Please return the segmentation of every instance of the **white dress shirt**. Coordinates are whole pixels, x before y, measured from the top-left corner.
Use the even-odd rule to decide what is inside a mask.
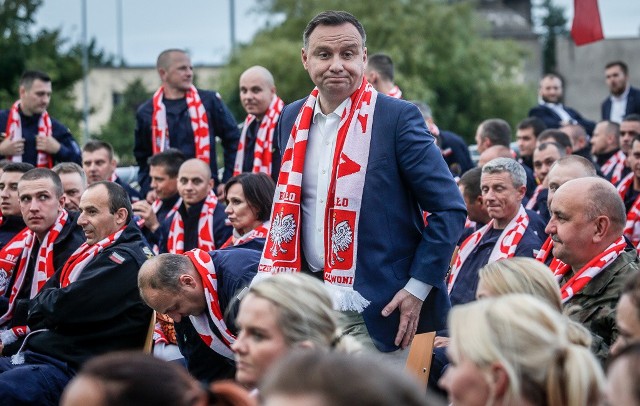
[[[610,95],[611,104],[610,117],[610,121],[618,123],[621,123],[625,115],[626,115],[627,101],[630,89],[629,84],[622,95],[616,96]]]
[[[348,103],[348,98],[332,112],[326,115],[322,113],[319,98],[315,105],[307,143],[302,182],[302,247],[307,263],[313,272],[321,271],[324,267],[324,229],[325,211],[338,131],[342,115]],[[411,278],[404,288],[414,296],[424,301],[432,287],[424,282]]]

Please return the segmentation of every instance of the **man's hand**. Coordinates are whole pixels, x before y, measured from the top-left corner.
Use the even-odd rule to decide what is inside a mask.
[[[36,149],[39,151],[45,152],[49,154],[56,154],[60,150],[61,146],[59,142],[55,138],[51,136],[47,136],[41,133],[36,136]]]
[[[423,302],[404,289],[401,289],[383,309],[382,316],[387,317],[398,308],[400,312],[400,321],[397,335],[394,342],[396,346],[399,346],[403,349],[409,346],[413,339],[417,330],[419,316]]]
[[[140,200],[132,204],[133,212],[141,217],[145,222],[144,227],[149,229],[151,232],[155,232],[160,226],[157,217],[150,204],[144,200]]]
[[[226,184],[222,183],[218,185],[216,189],[216,194],[218,199],[224,201],[225,197],[224,188],[225,190],[225,185]]]
[[[436,336],[434,342],[434,348],[447,347],[449,346],[450,339],[451,338],[447,337]]]
[[[153,189],[149,191],[146,196],[146,201],[150,204],[152,204],[156,199],[157,201],[157,195],[155,191]]]
[[[17,140],[12,140],[9,138],[5,138],[0,144],[0,155],[9,156],[18,155],[22,155],[24,151],[24,140],[25,139],[21,138]]]

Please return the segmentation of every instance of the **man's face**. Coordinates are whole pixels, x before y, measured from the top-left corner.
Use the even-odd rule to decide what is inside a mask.
[[[203,171],[201,169],[200,165],[194,164],[187,162],[181,166],[178,176],[178,192],[182,198],[184,203],[188,206],[196,204],[204,200],[213,187],[213,180]]]
[[[362,83],[367,56],[366,48],[363,47],[363,41],[356,27],[348,23],[337,26],[318,25],[309,36],[308,49],[302,48],[302,60],[304,68],[308,71],[310,78],[319,89],[320,97],[339,104],[353,93]]]
[[[170,58],[169,66],[165,69],[159,69],[159,72],[163,85],[178,91],[185,92],[189,90],[192,84],[193,76],[193,70],[189,56],[181,52],[172,52]]]
[[[615,65],[605,70],[605,75],[606,83],[611,93],[612,94],[617,96],[622,94],[625,90],[627,85],[627,78],[622,69],[619,65]]]
[[[115,159],[109,159],[109,153],[107,149],[101,148],[92,152],[84,151],[82,153],[82,158],[83,168],[86,174],[88,183],[91,184],[100,181],[109,181],[116,168],[116,163]]]
[[[640,135],[640,121],[623,121],[620,125],[620,136],[621,148],[624,153],[628,156],[631,149],[631,145],[633,141],[636,136]]]
[[[180,276],[180,290],[177,292],[161,289],[145,288],[143,294],[144,299],[148,306],[162,314],[166,314],[176,322],[180,322],[184,317],[201,315],[206,309],[206,301],[203,288],[184,284],[182,280],[186,276],[192,278],[190,275],[185,274]]]
[[[557,78],[551,77],[547,77],[542,79],[540,85],[539,93],[544,102],[551,103],[560,103],[562,99],[562,94],[563,92],[561,79]]]
[[[481,196],[479,196],[474,200],[469,196],[465,192],[465,186],[460,184],[459,189],[463,197],[467,210],[469,220],[476,222],[484,223],[488,215],[484,206],[483,201]]]
[[[52,180],[47,178],[32,180],[21,180],[18,184],[18,191],[22,216],[28,228],[33,231],[41,241],[44,236],[54,224],[59,214],[63,210],[64,204],[64,196],[57,197],[55,191],[55,186]]]
[[[0,176],[0,211],[3,216],[17,216],[21,215],[20,203],[18,193],[18,183],[23,174],[20,172],[3,172]]]
[[[576,196],[584,196],[584,190],[580,190],[571,184],[565,184],[557,189],[549,206],[551,217],[545,231],[554,240],[553,256],[571,266],[574,270],[578,269],[588,262],[595,253],[591,250],[596,227],[595,220],[589,220],[586,214],[584,199],[576,199]]]
[[[603,154],[608,152],[609,146],[609,136],[606,132],[606,123],[598,123],[595,128],[590,142],[591,144],[591,150],[592,154]]]
[[[256,71],[250,71],[243,74],[240,78],[240,99],[245,111],[249,114],[255,115],[260,120],[264,116],[275,94],[275,88],[265,79],[263,75]]]
[[[632,143],[632,148],[630,152],[627,156],[627,163],[629,167],[634,174],[634,176],[640,181],[640,141],[636,141]]]
[[[564,164],[562,165],[557,165],[553,166],[547,175],[548,181],[548,195],[547,204],[550,206],[556,191],[562,185],[570,180],[584,177],[588,175],[582,167],[578,164]]]
[[[62,182],[65,200],[65,209],[75,211],[79,211],[79,205],[81,196],[85,189],[81,176],[77,172],[71,173],[60,173],[59,176]]]
[[[477,128],[475,136],[475,141],[477,146],[477,150],[480,154],[486,150],[490,145],[488,145],[489,142],[487,137],[483,140],[482,136],[483,132],[483,126],[481,123]]]
[[[495,220],[496,224],[499,228],[506,226],[517,213],[526,189],[525,185],[517,188],[513,185],[513,181],[510,172],[500,172],[498,173],[483,173],[481,177],[481,188],[483,201],[490,217]]]
[[[42,114],[48,107],[52,92],[52,87],[51,82],[46,82],[36,79],[32,83],[30,90],[21,85],[19,90],[21,103],[21,109],[25,115],[29,116]]]
[[[93,245],[119,230],[124,224],[122,216],[122,212],[110,213],[108,191],[104,185],[100,185],[95,187],[88,189],[82,194],[80,201],[80,215],[76,223],[82,227],[85,234],[87,244]],[[126,213],[124,217],[126,220]]]
[[[531,128],[517,129],[516,136],[517,143],[521,156],[526,157],[530,157],[533,155],[536,145],[536,137],[534,133],[534,129],[530,127]]]
[[[536,148],[534,152],[533,158],[534,174],[541,184],[546,177],[552,165],[561,157],[559,152],[557,148],[553,145],[546,145],[546,148],[543,150]]]
[[[151,180],[151,188],[155,191],[158,198],[161,199],[167,199],[177,194],[178,192],[177,181],[177,177],[171,177],[168,175],[164,166],[150,166],[149,173]]]

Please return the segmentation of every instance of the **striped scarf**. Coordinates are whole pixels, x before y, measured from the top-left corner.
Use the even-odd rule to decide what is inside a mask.
[[[640,194],[634,202],[628,211],[623,235],[630,239],[630,240],[636,248],[640,242]],[[627,193],[633,185],[634,174],[633,172],[629,174],[618,184],[617,189],[619,194],[624,202]]]
[[[552,236],[549,236],[544,243],[536,255],[535,259],[545,264],[546,264],[547,261],[552,251],[553,247],[553,241],[551,237]],[[552,261],[556,261],[555,257]]]
[[[536,206],[538,197],[541,191],[545,189],[545,187],[541,184],[539,184],[535,189],[530,199],[527,203],[525,207],[526,209],[533,210]]]
[[[16,263],[21,256],[28,235],[30,231],[26,226],[25,228],[15,235],[0,251],[0,296],[4,295],[9,284]]]
[[[207,251],[215,250],[215,245],[213,233],[213,216],[218,200],[214,192],[210,191],[207,196],[202,207],[198,222],[198,248]],[[179,254],[184,254],[184,222],[179,211],[176,211],[171,222],[167,244],[168,253]],[[178,208],[182,201],[181,197],[177,202]]]
[[[609,246],[602,252],[593,258],[569,279],[561,288],[561,292],[562,302],[565,303],[570,300],[573,296],[581,291],[592,279],[598,275],[608,266],[620,256],[626,247],[626,242],[623,236],[622,236]],[[554,273],[557,281],[560,282],[565,274],[572,268],[560,260],[554,259],[549,266]]]
[[[185,93],[186,100],[194,137],[195,151],[195,157],[209,164],[211,155],[209,125],[206,111],[195,86],[191,85],[191,88]],[[154,155],[170,147],[166,109],[163,102],[164,87],[162,85],[155,93],[152,100],[153,104],[152,123],[151,135],[152,139],[152,151]]]
[[[173,215],[177,212],[182,202],[180,197],[173,206],[167,213],[164,218],[168,218]],[[156,199],[151,205],[152,210],[156,215],[162,207],[164,203],[161,199]],[[140,217],[136,223],[140,228],[144,227],[145,222],[144,218]],[[157,220],[160,221],[160,219]]]
[[[60,287],[64,288],[76,281],[85,267],[89,263],[101,252],[116,241],[121,235],[126,227],[126,224],[117,231],[98,242],[94,244],[90,245],[85,242],[69,257],[62,270],[60,277]]]
[[[393,85],[395,86],[389,91],[387,95],[394,98],[401,99],[402,97],[402,92],[398,86],[397,85]]]
[[[363,189],[366,175],[377,92],[364,78],[359,88],[349,98],[339,126],[324,217],[324,279],[333,297],[337,309],[362,312],[369,303],[362,295],[353,289],[357,259],[358,239],[358,227]],[[319,91],[316,87],[307,99],[297,117],[286,147],[276,189],[269,234],[259,266],[259,275],[281,272],[300,272],[301,266],[300,229],[302,175],[306,152],[307,140]]]
[[[515,256],[516,249],[528,226],[529,222],[529,218],[523,206],[521,204],[519,211],[509,223],[502,232],[491,253],[488,262],[489,263]],[[478,245],[486,233],[493,228],[493,218],[490,222],[469,236],[461,245],[449,276],[448,285],[448,292],[451,293],[460,270],[465,261]]]
[[[268,221],[263,223],[263,224],[241,236],[236,234],[235,228],[232,234],[229,238],[220,248],[221,250],[230,246],[236,246],[250,241],[257,238],[267,238],[269,231],[270,225]]]
[[[624,170],[626,158],[625,154],[620,150],[613,155],[601,166],[601,170],[604,176],[607,177],[611,176],[610,182],[615,186],[621,179],[623,170]]]
[[[19,112],[20,100],[17,100],[12,106],[9,111],[6,127],[7,138],[14,140],[18,140],[23,138],[22,131],[21,118]],[[41,114],[38,126],[38,134],[43,134],[47,137],[52,137],[52,124],[51,119],[47,111],[45,111]],[[38,150],[36,167],[51,168],[53,165],[53,160],[51,155]],[[13,155],[10,159],[14,162],[22,162],[22,155]]]
[[[274,95],[269,107],[261,121],[256,137],[252,173],[265,173],[271,176],[272,168],[273,133],[275,128],[284,103],[278,96]],[[250,114],[245,120],[239,141],[234,168],[233,177],[242,173],[244,160],[247,133],[250,125],[257,118]]]
[[[205,344],[217,353],[230,359],[234,359],[234,353],[231,347],[236,338],[226,325],[220,305],[218,295],[218,280],[216,270],[210,255],[204,251],[199,249],[195,249],[185,253],[195,267],[202,280],[207,307],[207,312],[197,316],[188,316],[191,322]],[[209,323],[209,316],[222,338],[221,339],[213,332]]]

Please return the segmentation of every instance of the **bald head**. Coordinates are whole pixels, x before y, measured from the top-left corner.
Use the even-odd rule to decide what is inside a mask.
[[[156,65],[157,69],[161,69],[168,70],[171,65],[174,55],[179,55],[183,56],[188,54],[186,52],[180,49],[168,49],[161,52],[158,57]]]
[[[496,145],[489,147],[482,152],[479,159],[478,166],[481,167],[490,161],[496,158],[513,158],[512,152],[509,148],[502,145]]]
[[[178,279],[181,274],[185,273],[189,274],[195,272],[195,270],[188,257],[182,255],[172,254],[161,254],[147,260],[140,269],[138,275],[138,286],[142,294],[145,289],[165,290],[174,293],[179,291],[180,287]]]
[[[257,119],[262,119],[267,112],[276,94],[276,89],[273,76],[267,69],[261,66],[253,66],[245,71],[240,77],[239,81],[240,99],[245,110],[248,114],[256,116]]]
[[[569,197],[575,200],[575,196],[581,196],[584,212],[588,220],[595,220],[597,217],[604,216],[610,219],[611,225],[611,234],[618,237],[622,234],[626,221],[626,212],[624,204],[615,187],[608,181],[599,177],[587,177],[570,180],[558,188],[556,192],[556,198],[563,196]]]
[[[242,73],[240,77],[240,82],[242,83],[243,78],[251,77],[252,78],[258,78],[265,82],[268,86],[272,87],[276,85],[275,84],[273,76],[269,70],[262,66],[256,65],[249,68]]]
[[[203,201],[212,190],[215,181],[211,178],[211,170],[208,164],[198,159],[191,159],[184,162],[180,167],[178,174],[178,185],[177,183],[178,192],[187,208]]]
[[[592,162],[581,156],[577,155],[568,155],[557,160],[553,165],[547,174],[548,182],[548,205],[550,205],[553,199],[555,193],[558,188],[570,180],[589,177],[597,177],[596,170]]]

